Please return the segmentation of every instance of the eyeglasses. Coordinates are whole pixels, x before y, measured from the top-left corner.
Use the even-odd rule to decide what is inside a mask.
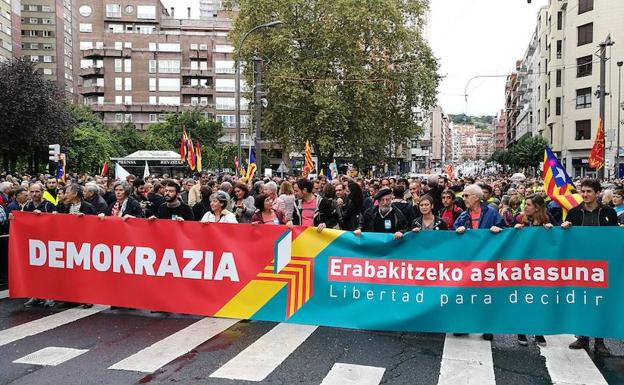
[[[464,198],[466,198],[472,195],[475,195],[473,194],[466,194],[466,193],[461,196]]]

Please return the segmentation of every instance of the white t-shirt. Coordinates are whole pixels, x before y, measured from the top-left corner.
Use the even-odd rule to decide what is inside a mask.
[[[238,222],[234,214],[228,211],[229,212],[222,212],[222,214],[218,222],[219,223],[238,223]],[[216,222],[216,218],[214,214],[210,211],[207,211],[203,217],[202,216],[201,222],[208,222],[212,223]]]

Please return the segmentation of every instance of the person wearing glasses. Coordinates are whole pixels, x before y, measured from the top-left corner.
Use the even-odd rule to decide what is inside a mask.
[[[487,202],[483,202],[483,191],[477,184],[470,184],[464,188],[462,196],[466,205],[466,209],[456,220],[453,226],[457,234],[462,234],[471,229],[488,229],[493,233],[499,233],[505,225],[505,223],[499,212],[488,205]],[[494,335],[490,333],[485,333],[482,337],[486,340],[491,341]],[[455,333],[454,335],[459,336],[464,334]]]

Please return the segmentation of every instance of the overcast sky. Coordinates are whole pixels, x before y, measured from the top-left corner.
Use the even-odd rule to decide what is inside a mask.
[[[431,10],[430,42],[441,65],[439,75],[446,76],[439,89],[439,103],[446,113],[457,114],[466,112],[470,115],[494,115],[504,107],[504,94],[505,78],[476,79],[471,82],[468,88],[468,101],[467,106],[463,95],[467,81],[473,76],[506,74],[514,70],[516,61],[522,58],[536,25],[539,7],[547,4],[547,0],[532,0],[532,4],[527,4],[527,0],[430,0]]]

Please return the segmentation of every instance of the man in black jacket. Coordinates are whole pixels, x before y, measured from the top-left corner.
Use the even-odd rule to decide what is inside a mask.
[[[84,192],[84,200],[89,203],[93,206],[97,214],[106,213],[108,206],[107,202],[104,199],[100,194],[100,188],[97,184],[90,182],[85,185]]]
[[[359,237],[363,231],[368,232],[389,233],[393,234],[395,240],[401,239],[404,233],[409,230],[409,225],[406,218],[401,211],[392,205],[392,198],[393,200],[392,190],[388,188],[383,188],[374,197],[379,203],[378,207],[373,207],[369,209],[361,216],[359,228],[353,234]]]
[[[579,206],[570,210],[566,219],[560,227],[567,229],[573,226],[618,226],[617,214],[613,208],[603,205],[599,200],[599,194],[602,189],[599,181],[595,179],[586,179],[581,182],[580,191],[583,201]],[[569,345],[569,349],[589,349],[589,337],[585,336],[579,336],[576,341]],[[600,338],[596,337],[594,347],[597,354],[603,356],[609,356],[610,353],[604,342],[604,338]]]

